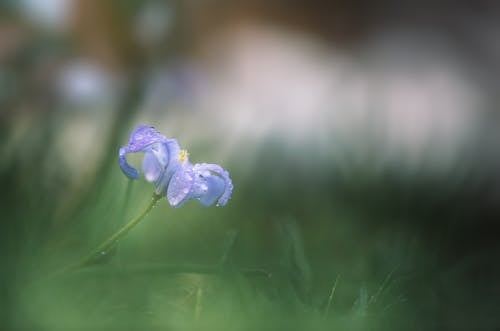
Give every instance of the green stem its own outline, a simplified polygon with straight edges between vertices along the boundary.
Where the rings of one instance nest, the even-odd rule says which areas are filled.
[[[90,264],[95,261],[104,254],[122,237],[131,229],[143,220],[145,216],[149,213],[156,203],[161,197],[160,195],[154,194],[153,195],[150,202],[147,206],[143,211],[143,212],[131,220],[125,225],[95,249],[87,256],[75,264],[69,269],[77,269],[85,266]]]

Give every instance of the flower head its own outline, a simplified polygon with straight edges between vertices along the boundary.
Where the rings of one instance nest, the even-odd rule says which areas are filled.
[[[188,159],[189,153],[185,150],[181,150],[177,140],[166,138],[151,126],[140,125],[132,132],[127,146],[121,147],[119,151],[119,164],[124,174],[131,179],[139,179],[139,171],[128,163],[126,156],[130,153],[143,152],[142,172],[145,179],[155,185],[155,193],[161,195],[166,193],[169,203],[174,207],[179,207],[188,200],[195,199],[205,206],[209,206],[215,203],[219,206],[224,206],[228,201],[232,193],[233,185],[228,172],[218,165],[214,164],[191,164]]]

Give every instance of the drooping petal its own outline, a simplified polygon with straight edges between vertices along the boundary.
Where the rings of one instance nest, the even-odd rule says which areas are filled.
[[[137,170],[129,164],[127,160],[127,156],[128,152],[126,147],[121,147],[119,151],[119,164],[122,171],[128,178],[132,179],[136,179],[140,176]]]
[[[147,181],[157,183],[168,165],[171,158],[169,150],[169,139],[165,142],[157,142],[149,146],[145,150],[145,155],[143,161],[143,170],[144,176]]]
[[[160,144],[168,140],[152,127],[144,125],[139,125],[131,134],[128,145],[120,148],[119,153],[119,164],[124,174],[131,179],[137,179],[139,176],[139,171],[129,164],[127,160],[127,153],[134,153],[143,151],[145,152],[151,145]],[[166,160],[158,158],[158,161],[163,161],[165,165],[168,163],[168,153]],[[150,165],[152,161],[150,157],[147,164]],[[148,168],[148,174],[152,169]],[[151,174],[147,177],[151,178]]]
[[[139,125],[132,133],[129,140],[128,145],[128,152],[133,153],[143,151],[149,146],[155,143],[162,142],[166,142],[167,138],[159,133],[157,130],[152,127],[144,125]]]
[[[161,195],[166,193],[168,185],[174,173],[178,170],[181,165],[180,160],[179,162],[180,147],[176,139],[167,139],[167,141],[162,144],[165,152],[168,156],[168,161],[164,164],[164,169],[161,174],[155,182],[156,191],[155,189],[156,194]],[[156,152],[159,159],[160,159],[160,152]]]
[[[218,165],[216,164],[210,164],[204,163],[194,165],[193,169],[198,176],[205,178],[205,183],[207,186],[207,190],[204,195],[200,197],[200,202],[205,205],[209,202],[213,200],[213,202],[218,198],[217,206],[223,206],[227,203],[231,196],[233,188],[233,185],[228,172]]]
[[[165,142],[160,142],[152,144],[151,146],[146,149],[151,152],[152,152],[157,160],[164,169],[167,165],[171,157],[170,154],[170,147],[169,149],[170,143],[169,145],[170,140],[167,139]],[[175,143],[177,143],[176,140]]]
[[[178,168],[178,169],[173,175],[169,183],[167,191],[167,198],[170,204],[174,207],[179,207],[191,198],[192,190],[195,179],[195,174],[191,165],[187,164]]]
[[[145,178],[148,182],[152,182],[156,181],[161,174],[163,168],[156,155],[155,155],[153,151],[147,151],[144,156],[142,165],[143,173]]]
[[[201,204],[207,207],[212,205],[221,197],[224,192],[225,188],[225,183],[223,179],[215,175],[211,175],[204,179],[205,184],[203,184],[206,189],[203,195],[200,196],[199,200]]]

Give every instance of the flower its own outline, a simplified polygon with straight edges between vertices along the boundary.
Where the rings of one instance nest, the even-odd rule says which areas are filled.
[[[189,162],[187,151],[181,149],[176,139],[168,139],[152,127],[140,124],[132,133],[129,139],[128,145],[121,147],[119,151],[119,161],[120,167],[124,174],[131,179],[139,179],[139,171],[128,163],[127,154],[143,152],[142,171],[144,178],[155,185],[155,193],[159,195],[166,195],[169,202],[173,207],[179,207],[189,200],[195,199],[205,206],[213,205],[224,206],[232,195],[233,185],[228,172],[218,165],[203,163],[194,165]]]

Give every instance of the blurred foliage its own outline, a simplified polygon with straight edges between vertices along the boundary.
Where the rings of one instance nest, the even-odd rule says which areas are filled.
[[[315,165],[313,172],[306,168],[277,140],[265,142],[255,156],[258,161],[249,173],[242,173],[238,153],[228,165],[235,184],[234,197],[226,208],[203,208],[194,203],[172,210],[164,199],[140,225],[133,229],[100,264],[79,271],[57,274],[58,270],[86,254],[144,207],[153,188],[146,182],[127,183],[113,159],[87,192],[69,184],[63,167],[54,173],[49,169],[59,164],[51,152],[53,141],[53,120],[48,118],[33,126],[12,158],[3,161],[1,179],[4,227],[2,245],[6,305],[2,307],[4,324],[9,328],[50,330],[85,329],[270,329],[439,329],[456,326],[457,311],[464,308],[482,318],[469,320],[488,328],[498,322],[491,307],[474,297],[487,286],[481,283],[471,292],[468,286],[470,268],[483,263],[474,258],[459,270],[453,268],[455,244],[453,233],[487,211],[481,201],[482,190],[461,186],[452,178],[427,178],[422,174],[409,178],[371,173],[369,167],[353,166],[351,172],[340,176],[334,164]],[[301,156],[307,159],[315,156],[306,150]]]
[[[86,254],[143,209],[152,194],[152,186],[142,180],[130,184],[117,168],[117,151],[134,125],[147,87],[147,76],[153,65],[189,46],[189,24],[183,25],[181,14],[172,34],[154,45],[139,46],[130,26],[139,8],[139,1],[111,1],[99,7],[99,1],[81,0],[69,25],[71,33],[63,36],[40,31],[36,25],[19,20],[15,13],[0,12],[15,24],[16,43],[0,59],[0,156],[1,251],[0,296],[0,324],[5,330],[156,330],[353,329],[357,330],[498,329],[498,252],[498,179],[496,173],[457,169],[456,173],[401,172],[401,165],[376,170],[367,158],[360,161],[347,152],[341,162],[328,156],[319,159],[316,147],[307,144],[291,146],[285,137],[267,137],[252,146],[243,144],[222,165],[230,171],[236,189],[227,207],[205,209],[192,202],[179,209],[172,209],[164,200],[96,265],[76,271],[60,273],[63,268]],[[101,115],[97,109],[84,115],[65,108],[56,97],[52,80],[60,64],[75,54],[95,60],[122,76],[123,91],[116,107]],[[59,141],[79,116],[91,118],[91,125],[99,126],[99,145],[91,148],[97,159],[89,171],[85,157],[80,169],[68,169],[61,154],[74,152],[71,145],[61,152]],[[345,21],[335,20],[317,1],[302,24],[312,29],[319,27],[324,35],[348,39],[370,29],[349,19],[357,16],[355,6],[346,6]],[[292,26],[300,26],[302,10],[310,4],[299,0],[289,18]],[[201,156],[215,152],[216,146],[200,140],[190,151]],[[239,3],[221,15],[233,18],[247,7]],[[285,16],[280,6],[271,6],[270,18]],[[182,1],[171,1],[172,9],[182,9]],[[261,1],[251,14],[256,16],[265,2]],[[192,28],[204,32],[206,21]],[[212,13],[211,20],[218,21],[220,16]],[[193,17],[204,16],[201,9]],[[345,0],[335,6],[344,7]]]

